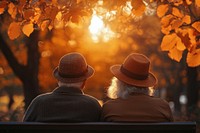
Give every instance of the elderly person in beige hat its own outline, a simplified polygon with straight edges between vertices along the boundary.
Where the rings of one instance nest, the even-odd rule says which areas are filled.
[[[150,61],[146,56],[138,53],[132,53],[126,58],[122,65],[115,65],[110,68],[111,71],[114,76],[112,82],[107,91],[107,96],[112,99],[103,104],[102,114],[101,117],[102,121],[117,122],[168,122],[173,121],[173,117],[169,105],[165,100],[151,96],[150,95],[150,87],[153,87],[157,82],[156,77],[149,71]]]
[[[23,121],[38,122],[92,122],[99,121],[101,112],[101,107],[97,100],[93,97],[85,94],[82,91],[85,85],[86,80],[93,75],[94,71],[92,67],[87,64],[85,58],[80,53],[74,52],[65,55],[60,59],[58,67],[56,67],[53,73],[54,77],[58,80],[58,87],[50,93],[43,94],[38,96],[32,101],[30,105],[26,111],[24,116]]]

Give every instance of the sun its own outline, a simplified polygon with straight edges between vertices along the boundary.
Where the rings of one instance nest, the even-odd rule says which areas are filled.
[[[115,36],[115,34],[110,28],[108,25],[105,25],[101,17],[95,14],[93,14],[91,21],[91,23],[89,27],[89,32],[90,30],[92,40],[96,43],[98,43],[102,41],[103,42],[107,42]]]

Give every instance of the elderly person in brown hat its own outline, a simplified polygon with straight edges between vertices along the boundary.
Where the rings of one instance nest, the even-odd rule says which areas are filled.
[[[111,71],[114,76],[112,82],[107,91],[107,96],[112,99],[103,104],[102,114],[101,117],[102,121],[117,122],[168,122],[173,121],[173,117],[169,105],[165,100],[151,96],[150,95],[150,87],[153,87],[157,82],[156,77],[149,71],[150,61],[145,55],[140,54],[136,53],[132,53],[126,58],[122,65],[115,65],[110,68]]]
[[[99,121],[101,112],[101,107],[97,100],[94,97],[84,94],[82,90],[83,90],[86,80],[93,75],[94,71],[92,67],[87,64],[85,58],[79,53],[74,52],[65,55],[60,59],[58,67],[56,67],[53,73],[54,77],[58,80],[58,87],[51,92],[37,96],[31,103],[26,111],[24,116],[23,121],[40,122],[92,122]]]

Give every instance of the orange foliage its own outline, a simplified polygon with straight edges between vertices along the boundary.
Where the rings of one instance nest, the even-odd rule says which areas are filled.
[[[157,14],[161,19],[161,32],[165,34],[162,40],[161,47],[162,51],[168,51],[169,53],[169,57],[179,62],[182,57],[182,55],[183,51],[187,49],[188,52],[187,57],[187,64],[191,67],[199,66],[200,65],[199,56],[200,56],[198,51],[200,50],[199,47],[200,43],[199,35],[200,37],[200,22],[198,18],[200,17],[198,12],[199,12],[200,7],[199,0],[196,0],[194,4],[191,0],[187,0],[171,1],[173,0],[163,1],[161,0],[157,10]],[[188,9],[191,8],[192,6],[192,9]]]
[[[159,17],[163,17],[166,13],[168,10],[168,5],[166,4],[162,4],[164,5],[159,5],[157,9],[157,14]]]
[[[161,50],[169,52],[169,57],[177,61],[181,60],[183,51],[186,50],[188,51],[187,60],[188,65],[192,67],[199,66],[200,62],[195,60],[191,60],[191,55],[195,55],[195,59],[199,53],[198,50],[199,50],[200,23],[199,19],[200,15],[200,0],[195,0],[194,2],[191,0],[167,0],[169,1],[161,0],[152,0],[148,1],[138,0],[101,0],[102,4],[98,5],[99,1],[97,0],[82,0],[62,1],[58,0],[46,1],[32,1],[20,0],[17,2],[3,0],[0,3],[0,14],[2,14],[6,8],[13,19],[14,20],[10,24],[8,31],[8,35],[11,40],[13,40],[19,37],[21,33],[22,33],[28,36],[33,32],[35,28],[39,29],[43,31],[46,29],[50,30],[54,28],[66,28],[72,23],[78,24],[83,21],[88,22],[83,18],[87,17],[90,18],[95,8],[100,7],[101,11],[97,12],[103,17],[107,12],[114,11],[116,16],[113,21],[107,20],[107,22],[112,24],[111,28],[115,28],[116,32],[120,27],[122,31],[126,32],[133,29],[127,27],[129,26],[123,24],[128,21],[130,22],[129,17],[139,17],[144,15],[146,10],[151,6],[149,6],[152,2],[156,2],[160,5],[157,5],[157,14],[160,19],[161,25],[161,30],[164,35],[161,44]],[[131,12],[127,15],[122,15],[126,13],[124,13],[125,7],[129,7]],[[139,35],[144,35],[141,31]],[[106,17],[102,19],[106,19]]]
[[[20,23],[18,22],[12,22],[9,27],[8,29],[8,33],[9,37],[11,40],[15,39],[20,36],[21,32],[21,30]]]
[[[144,12],[146,8],[145,3],[144,5],[143,0],[139,0],[135,1],[132,1],[131,3],[132,7],[132,11],[134,15],[138,16],[142,16],[142,15]]]
[[[24,25],[22,29],[23,33],[27,36],[29,37],[32,32],[34,31],[33,24],[32,23],[28,23]]]

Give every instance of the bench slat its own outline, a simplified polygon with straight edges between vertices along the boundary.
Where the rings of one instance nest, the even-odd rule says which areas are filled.
[[[119,131],[129,133],[158,133],[196,133],[196,123],[194,122],[179,122],[159,123],[120,123],[102,122],[82,123],[42,123],[22,122],[0,122],[0,133],[29,133],[113,133]]]

